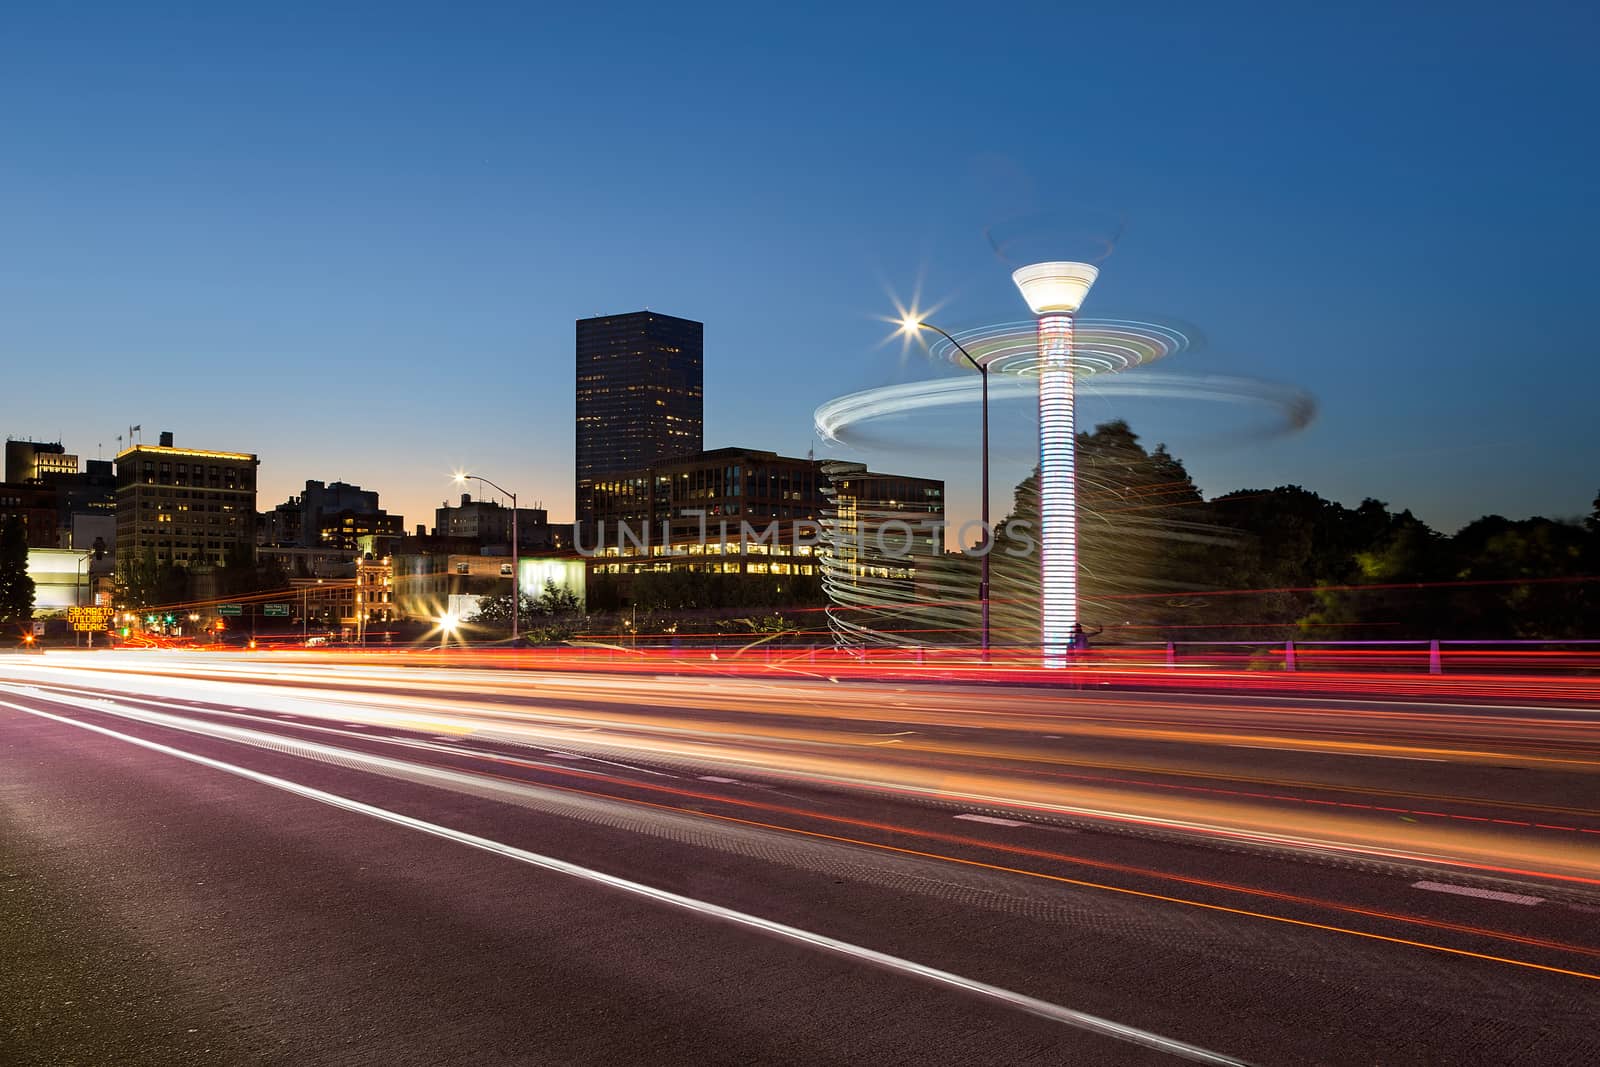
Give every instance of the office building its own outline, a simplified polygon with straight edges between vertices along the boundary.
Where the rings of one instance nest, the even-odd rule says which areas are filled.
[[[158,445],[137,444],[119,453],[116,459],[117,527],[116,551],[119,561],[140,560],[148,553],[181,566],[221,563],[230,550],[242,545],[254,549],[257,514],[255,510],[258,460],[255,454],[175,447],[171,432],[163,432]]]
[[[355,625],[362,632],[373,623],[387,623],[397,618],[397,609],[393,587],[393,557],[362,556],[357,563],[354,597]]]
[[[58,547],[58,502],[55,487],[33,479],[27,482],[12,482],[0,483],[0,523],[16,517],[24,524],[29,548],[48,549]]]
[[[350,580],[354,578],[360,553],[337,548],[268,545],[255,547],[255,559],[259,568],[276,568],[288,579]]]
[[[470,494],[462,494],[458,506],[443,505],[435,511],[434,534],[439,537],[466,539],[475,542],[485,553],[510,555],[512,508],[497,501],[474,500]],[[546,509],[517,507],[516,512],[517,537],[520,552],[544,552],[567,548],[570,531],[550,526]]]
[[[590,488],[596,479],[642,469],[669,459],[700,453],[703,448],[703,323],[648,311],[583,319],[576,322],[576,485],[577,517],[580,523],[590,521]]]
[[[944,481],[870,471],[863,463],[829,460],[822,465],[829,503],[824,520],[824,550],[820,559],[823,588],[829,600],[828,621],[838,643],[849,645],[871,643],[938,644],[933,638],[951,628],[945,618],[949,579],[943,572]]]
[[[27,570],[35,585],[33,617],[40,618],[64,613],[70,607],[109,603],[112,574],[109,556],[96,560],[92,553],[53,548],[30,548],[27,557]]]
[[[114,520],[116,504],[116,481],[114,463],[108,460],[87,460],[82,472],[50,472],[41,474],[42,481],[56,490],[58,511],[58,526],[64,530],[75,530],[82,525],[82,520]],[[68,547],[81,547],[74,533],[74,542]],[[100,527],[95,523],[90,523],[97,532]]]
[[[629,576],[647,572],[684,571],[740,575],[812,575],[816,572],[815,547],[826,502],[821,466],[814,460],[743,448],[721,448],[595,479],[592,485],[592,521],[581,527],[577,547],[587,559],[589,575]]]
[[[5,445],[5,482],[10,483],[22,483],[47,480],[51,477],[60,474],[78,474],[79,457],[65,452],[64,444],[8,439]]]
[[[260,516],[257,532],[258,544],[274,546],[356,550],[359,538],[365,536],[401,536],[404,532],[404,517],[387,514],[380,506],[378,493],[339,481],[330,484],[308,479],[302,492]]]
[[[78,456],[66,452],[63,444],[8,439],[5,445],[5,460],[8,484],[47,488],[52,491],[57,514],[55,522],[59,547],[88,549],[104,529],[98,519],[113,516],[115,509],[115,477],[113,461],[87,460],[81,473]]]
[[[392,558],[391,589],[393,617],[416,620],[436,620],[450,613],[462,619],[471,615],[482,598],[510,594],[513,564],[512,557],[454,553],[447,550],[427,549],[403,553]]]

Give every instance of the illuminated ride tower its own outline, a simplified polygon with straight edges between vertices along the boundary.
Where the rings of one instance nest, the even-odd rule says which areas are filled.
[[[1012,276],[1024,299],[1037,318],[1039,397],[1039,468],[1038,491],[1041,616],[1041,647],[1045,667],[1064,667],[1078,618],[1077,573],[1077,515],[1075,457],[1075,386],[1073,360],[1074,318],[1098,276],[1098,268],[1083,262],[1045,262],[1019,268]]]

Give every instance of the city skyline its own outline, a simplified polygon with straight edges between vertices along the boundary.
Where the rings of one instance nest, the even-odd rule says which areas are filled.
[[[1587,315],[1600,221],[1594,198],[1596,5],[752,4],[311,3],[158,5],[88,1],[8,10],[0,40],[0,437],[0,799],[1,1059],[7,1063],[586,1064],[1329,1064],[1600,1063],[1600,810],[1588,802],[1600,762],[1600,368]]]
[[[572,516],[571,324],[576,319],[648,308],[708,323],[704,444],[806,454],[812,408],[837,393],[913,376],[882,318],[918,296],[948,328],[1026,317],[982,234],[988,223],[1081,200],[1122,209],[1130,222],[1089,310],[1194,323],[1209,342],[1172,369],[1291,381],[1318,398],[1318,422],[1269,448],[1211,443],[1232,426],[1199,406],[1124,407],[1086,398],[1081,425],[1126,413],[1137,432],[1182,454],[1207,494],[1294,482],[1349,504],[1374,495],[1447,531],[1482,513],[1581,515],[1595,482],[1586,398],[1597,383],[1577,287],[1596,230],[1565,102],[1580,100],[1578,38],[1514,14],[1392,15],[1376,34],[1356,12],[1323,11],[1296,33],[1294,58],[1276,51],[1283,24],[1217,27],[1176,12],[1153,34],[1112,13],[1074,14],[1075,33],[1109,43],[1054,66],[1037,62],[1051,37],[1005,21],[962,36],[956,15],[934,8],[914,24],[864,11],[850,34],[785,22],[768,55],[728,47],[733,31],[708,12],[683,14],[680,56],[708,72],[692,80],[652,53],[648,16],[601,56],[564,56],[559,40],[593,29],[582,14],[544,23],[504,10],[473,24],[395,17],[375,27],[325,14],[301,21],[235,14],[193,24],[105,8],[92,30],[32,11],[0,78],[16,107],[20,165],[0,171],[12,218],[0,274],[0,356],[59,373],[0,398],[0,424],[17,436],[59,439],[80,456],[110,455],[129,423],[260,455],[263,499],[284,499],[309,477],[371,485],[412,524],[452,496],[451,470],[480,469],[561,519]],[[959,453],[817,452],[948,481],[952,515],[976,514],[976,464]],[[1028,66],[1052,95],[1088,94],[1075,148],[1034,134],[1054,105],[1013,95],[1002,79],[947,75]],[[1030,468],[1028,441],[996,441],[995,512]],[[446,75],[421,85],[406,73],[419,56],[436,57]],[[616,83],[540,107],[553,85]],[[619,136],[648,167],[610,166]],[[830,152],[843,164],[835,174],[810,165]],[[221,387],[231,401],[208,409],[201,398]],[[881,101],[856,118],[848,103]],[[670,134],[650,118],[672,111]]]

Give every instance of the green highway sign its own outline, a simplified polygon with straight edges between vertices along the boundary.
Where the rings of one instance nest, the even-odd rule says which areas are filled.
[[[267,617],[288,617],[290,614],[290,606],[287,604],[278,604],[268,603],[263,606],[263,615]]]
[[[238,616],[242,615],[242,607],[238,604],[220,604],[217,608],[218,615],[223,616]]]

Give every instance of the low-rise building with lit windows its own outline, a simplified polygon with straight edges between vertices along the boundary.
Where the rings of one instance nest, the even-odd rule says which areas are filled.
[[[24,527],[27,543],[30,548],[50,548],[58,546],[58,508],[55,488],[39,482],[0,482],[0,524],[14,518],[20,520]]]
[[[872,472],[862,463],[830,460],[823,465],[830,503],[823,521],[822,581],[829,601],[828,620],[837,640],[845,644],[872,643],[888,640],[897,643],[923,643],[944,625],[939,612],[949,595],[937,566],[943,555],[945,516],[944,485],[942,480]]]
[[[744,576],[814,577],[821,516],[826,505],[820,464],[809,458],[784,457],[773,452],[740,448],[722,448],[655,464],[641,470],[597,477],[592,483],[589,512],[594,518],[576,528],[575,549],[586,560],[589,578],[616,579],[623,601],[628,597],[628,579],[643,573],[690,572]]]
[[[391,557],[362,556],[356,563],[354,606],[356,623],[361,626],[392,621],[398,617],[393,585],[393,562]]]
[[[232,548],[255,545],[258,456],[248,453],[175,447],[171,432],[163,432],[158,445],[138,444],[119,453],[116,459],[116,553],[118,561],[138,561],[146,555],[184,567],[221,563]]]

